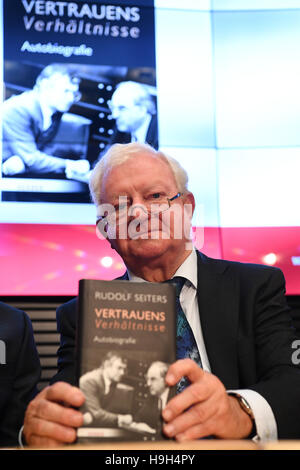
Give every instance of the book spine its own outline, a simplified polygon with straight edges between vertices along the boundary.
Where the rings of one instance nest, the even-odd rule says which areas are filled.
[[[79,380],[82,373],[82,362],[83,356],[82,352],[84,344],[85,330],[85,326],[87,322],[84,319],[84,310],[90,310],[86,307],[88,307],[90,303],[90,287],[89,283],[86,283],[84,279],[79,281],[79,294],[77,298],[77,314],[76,337],[75,359],[76,367],[76,385],[79,386]]]

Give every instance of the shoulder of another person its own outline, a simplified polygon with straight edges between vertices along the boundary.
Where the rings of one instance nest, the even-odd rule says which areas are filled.
[[[23,347],[26,347],[26,355],[29,354],[26,358],[27,364],[30,364],[31,358],[31,353],[35,348],[33,340],[34,336],[33,335],[32,324],[30,318],[27,313],[9,305],[0,302],[0,335],[1,345],[5,344],[5,353],[9,361],[6,368],[7,370],[11,367],[15,367],[14,362],[25,361],[24,355],[19,355]],[[6,371],[1,369],[1,373]],[[14,371],[14,373],[20,373],[15,371]]]
[[[18,95],[15,95],[8,99],[4,101],[3,105],[5,109],[9,109],[18,113],[23,112],[29,114],[33,111],[35,111],[38,106],[39,108],[39,102],[35,92],[30,90],[22,93]]]
[[[76,297],[63,304],[58,307],[56,312],[57,322],[58,324],[63,323],[70,323],[75,328],[76,323],[77,311],[77,297]]]
[[[24,321],[30,321],[29,316],[23,311],[5,303],[1,302],[0,303],[0,324],[4,323],[8,325],[12,325],[15,330],[18,325],[23,327],[24,325]]]
[[[73,298],[57,307],[57,311],[60,312],[67,312],[71,314],[76,313],[78,296],[77,298],[77,296]]]
[[[56,313],[57,321],[58,325],[64,324],[68,324],[74,328],[76,327],[77,315],[77,307],[78,297],[74,297],[74,298],[57,307]],[[128,280],[128,277],[127,270],[122,276],[114,280]]]

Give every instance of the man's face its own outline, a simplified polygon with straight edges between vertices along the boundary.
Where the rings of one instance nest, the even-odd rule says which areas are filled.
[[[147,110],[145,106],[136,103],[136,98],[130,93],[126,93],[125,89],[120,89],[115,92],[112,97],[110,105],[112,113],[112,117],[116,120],[116,126],[120,132],[124,132],[131,133],[136,131],[142,124],[147,114]]]
[[[101,196],[102,203],[107,203],[117,208],[119,207],[120,196],[125,197],[130,207],[128,217],[120,225],[112,226],[108,224],[107,233],[111,245],[120,255],[129,268],[140,262],[144,263],[150,260],[157,259],[162,256],[173,258],[184,251],[186,240],[185,236],[186,222],[184,215],[184,203],[191,205],[191,193],[178,198],[171,203],[171,208],[162,214],[154,216],[145,214],[139,207],[147,205],[151,207],[159,198],[172,198],[179,192],[171,169],[166,162],[148,153],[143,152],[121,164],[114,167],[103,177]],[[190,219],[188,219],[188,229],[190,226]],[[141,223],[136,224],[137,220]]]
[[[123,362],[121,358],[115,357],[108,362],[107,367],[108,368],[106,368],[109,379],[115,382],[120,382],[124,375],[126,371],[126,363]]]
[[[40,92],[43,96],[43,100],[54,110],[61,112],[67,112],[70,108],[74,102],[78,100],[79,92],[79,84],[71,81],[68,75],[63,75],[59,73],[54,73],[50,78],[42,80],[40,84]]]
[[[147,373],[146,379],[147,385],[149,389],[150,394],[154,396],[159,396],[162,394],[166,387],[165,381],[164,377],[161,376],[160,371],[157,367],[150,367]]]

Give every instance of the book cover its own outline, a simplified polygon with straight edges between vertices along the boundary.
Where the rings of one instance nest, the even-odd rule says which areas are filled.
[[[164,378],[169,365],[176,360],[176,320],[175,289],[173,284],[142,282],[88,280],[84,279],[79,282],[78,322],[77,333],[77,378],[78,384],[87,399],[81,410],[84,415],[84,425],[78,429],[77,437],[80,442],[95,440],[163,440],[161,411],[167,402],[175,393],[175,389],[166,387]]]

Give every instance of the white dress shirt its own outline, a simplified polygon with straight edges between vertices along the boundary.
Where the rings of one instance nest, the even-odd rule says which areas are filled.
[[[159,398],[160,398],[161,402],[161,409],[164,409],[165,405],[166,406],[168,399],[169,392],[169,388],[166,388],[162,393]]]
[[[138,129],[135,130],[134,133],[131,134],[131,140],[132,142],[136,142],[145,143],[146,141],[147,134],[151,119],[152,119],[152,115],[148,114],[147,114],[143,122]]]
[[[104,386],[104,394],[107,395],[109,393],[111,385],[111,380],[109,380],[106,376],[104,372],[102,376],[103,376]]]
[[[50,127],[52,123],[52,116],[54,111],[51,109],[50,109],[48,105],[43,101],[42,96],[39,97],[39,102],[43,118],[43,126],[42,128],[44,131]]]
[[[198,280],[197,277],[197,255],[195,250],[193,250],[176,272],[173,277],[178,276],[184,277],[186,281],[181,291],[180,298],[180,302],[183,310],[191,327],[197,344],[201,359],[203,368],[206,372],[211,372],[210,366],[204,342],[201,325],[201,312],[199,312],[197,297]],[[247,389],[239,390],[227,390],[227,392],[237,393],[244,397],[249,404],[252,410],[254,415],[257,433],[256,439],[265,440],[277,440],[277,426],[273,412],[267,400],[255,391]],[[146,281],[128,271],[129,279],[133,281]]]

